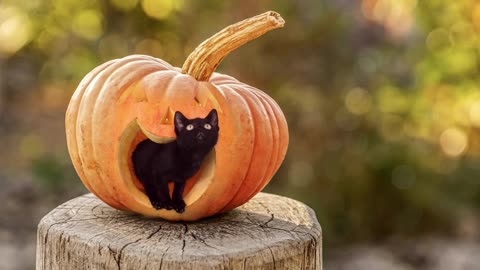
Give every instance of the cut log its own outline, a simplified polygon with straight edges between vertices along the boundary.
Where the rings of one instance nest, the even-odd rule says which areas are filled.
[[[321,228],[312,209],[300,202],[282,196],[260,193],[246,204],[227,213],[194,222],[172,222],[149,218],[113,209],[91,194],[81,196],[59,206],[44,217],[38,225],[36,270],[76,269],[241,269],[322,269],[321,248]]]

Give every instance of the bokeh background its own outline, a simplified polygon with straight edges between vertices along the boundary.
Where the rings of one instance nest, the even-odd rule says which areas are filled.
[[[176,66],[181,66],[187,55],[202,41],[225,26],[268,10],[278,11],[286,20],[285,28],[270,33],[234,52],[223,61],[218,70],[265,91],[279,103],[289,121],[290,145],[285,162],[266,190],[300,200],[313,207],[323,228],[325,265],[327,269],[479,269],[480,150],[480,3],[474,0],[349,0],[251,0],[239,1],[203,0],[1,0],[0,8],[0,269],[34,269],[35,231],[39,219],[57,205],[87,191],[78,179],[68,156],[64,132],[64,114],[70,97],[82,77],[94,67],[108,60],[136,53],[147,54],[161,58]]]

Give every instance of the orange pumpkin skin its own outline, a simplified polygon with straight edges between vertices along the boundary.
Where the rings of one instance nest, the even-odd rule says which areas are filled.
[[[263,92],[226,75],[214,73],[215,68],[228,53],[249,41],[273,29],[283,26],[284,22],[277,12],[267,12],[225,28],[198,46],[187,59],[182,69],[174,67],[160,59],[143,55],[134,55],[110,61],[99,66],[86,75],[74,93],[66,112],[66,132],[68,149],[74,166],[82,181],[89,190],[105,202],[115,208],[170,220],[195,220],[232,209],[246,202],[265,187],[278,169],[286,154],[288,143],[288,127],[284,116],[276,102]],[[187,207],[181,214],[171,210],[157,210],[153,208],[134,172],[131,156],[138,143],[147,138],[162,144],[175,139],[173,120],[174,112],[180,111],[189,118],[205,117],[213,107],[218,111],[220,132],[218,142],[214,149],[206,158],[199,172],[187,182],[184,197]]]
[[[189,75],[182,74],[180,69],[172,66],[161,59],[143,55],[132,55],[105,63],[91,71],[81,82],[72,97],[66,113],[66,130],[68,149],[75,168],[82,181],[89,190],[112,207],[171,220],[195,220],[232,209],[244,203],[265,187],[280,166],[286,154],[288,143],[288,128],[284,115],[275,101],[263,92],[226,75],[214,72],[209,81],[198,81]],[[173,140],[175,136],[173,129],[173,113],[179,110],[189,118],[204,117],[213,108],[218,110],[220,131],[218,143],[185,194],[186,210],[182,214],[172,211],[153,209],[132,169],[131,154],[136,145],[146,136],[158,142]]]

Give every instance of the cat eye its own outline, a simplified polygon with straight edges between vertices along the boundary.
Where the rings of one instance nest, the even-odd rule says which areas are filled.
[[[204,128],[208,130],[210,130],[212,128],[210,124],[209,125],[208,123],[204,125]]]
[[[191,124],[190,124],[186,126],[186,128],[189,132],[190,131],[194,129],[194,126]]]

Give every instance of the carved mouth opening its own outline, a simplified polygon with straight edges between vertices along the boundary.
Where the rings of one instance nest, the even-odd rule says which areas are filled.
[[[143,185],[134,172],[132,157],[133,152],[139,143],[148,138],[149,139],[157,143],[167,143],[175,140],[175,138],[158,136],[143,128],[137,120],[133,120],[128,126],[122,135],[120,145],[118,152],[119,158],[118,158],[120,174],[123,180],[127,186],[129,191],[132,191],[134,197],[140,199],[142,204],[146,205],[153,208],[146,194],[145,193]],[[206,157],[199,171],[191,178],[187,182],[184,193],[184,200],[187,206],[191,205],[202,196],[212,181],[214,177],[216,165],[216,154],[214,148]],[[173,190],[173,184],[171,182],[169,186],[170,194]]]

